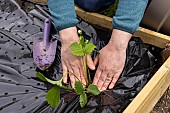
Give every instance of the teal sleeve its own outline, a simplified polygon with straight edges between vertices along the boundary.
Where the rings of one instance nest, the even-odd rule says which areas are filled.
[[[113,24],[114,29],[118,29],[132,34],[136,32],[138,30],[139,26],[140,23],[142,18],[148,2],[148,0],[119,0],[118,8],[114,17],[113,18],[112,24]]]
[[[76,26],[76,25],[78,22],[77,18],[76,17],[75,9],[74,4],[74,0],[48,0],[48,7],[52,17],[53,23],[54,21],[55,26],[59,31],[63,29],[71,27]]]

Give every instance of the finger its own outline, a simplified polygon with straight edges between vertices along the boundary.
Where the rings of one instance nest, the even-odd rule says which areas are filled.
[[[84,73],[84,69],[82,68],[83,66],[81,62],[79,66],[80,79],[83,84],[86,85],[86,79]]]
[[[101,75],[100,76],[98,81],[97,86],[98,87],[100,91],[102,91],[102,87],[107,77],[108,72],[107,74],[106,71],[102,71]]]
[[[72,88],[74,88],[75,80],[74,73],[73,75],[73,70],[71,68],[67,68],[69,69],[69,75],[71,83]]]
[[[86,85],[86,79],[84,74],[84,70],[81,68],[79,68],[80,75],[82,83],[85,85]]]
[[[99,60],[99,56],[98,54],[94,60],[94,65],[96,66],[98,64]]]
[[[95,74],[95,76],[93,82],[94,85],[97,85],[99,79],[102,72],[99,68],[98,68]]]
[[[64,62],[62,62],[63,75],[63,82],[67,84],[68,75],[67,74],[67,68]]]
[[[113,78],[109,86],[109,89],[112,89],[115,85],[121,73],[120,71],[120,73],[116,73],[113,77]]]
[[[92,70],[95,70],[95,65],[90,55],[87,55],[86,59],[87,57],[87,63],[88,67]]]
[[[72,66],[73,73],[76,81],[80,81],[81,82],[82,81],[80,75],[81,75],[79,70],[79,66],[75,65],[77,66]]]
[[[106,90],[112,80],[112,78],[114,74],[108,74],[106,79],[101,89],[101,91],[102,91]]]

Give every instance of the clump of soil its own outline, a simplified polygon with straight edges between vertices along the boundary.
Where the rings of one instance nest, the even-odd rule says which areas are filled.
[[[154,109],[150,112],[153,113],[170,113],[170,86],[167,90],[158,102],[155,106]]]

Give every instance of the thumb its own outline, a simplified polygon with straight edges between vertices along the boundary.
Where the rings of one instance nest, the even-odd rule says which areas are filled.
[[[87,63],[88,67],[92,70],[95,70],[95,66],[92,59],[90,55],[87,55],[86,59],[87,57]]]
[[[66,85],[67,83],[67,75],[68,77],[67,72],[67,68],[64,62],[62,62],[63,74],[63,81]]]
[[[94,60],[94,65],[96,66],[98,64],[99,60],[99,56],[98,54]]]

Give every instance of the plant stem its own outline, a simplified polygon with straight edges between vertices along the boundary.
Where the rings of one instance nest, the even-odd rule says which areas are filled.
[[[97,50],[92,50],[98,53],[99,54],[101,53]]]
[[[87,69],[88,75],[89,84],[93,83],[92,82],[89,69]]]
[[[81,82],[79,78],[74,74],[70,72],[67,72],[67,74],[73,74],[74,78],[75,76],[77,80],[82,83],[83,84],[81,85],[87,86]]]
[[[59,86],[62,88],[68,90],[73,91],[73,88],[70,88],[66,86]]]
[[[83,61],[84,74],[86,81],[87,85],[88,83],[87,70],[86,55],[85,55],[82,57]]]

